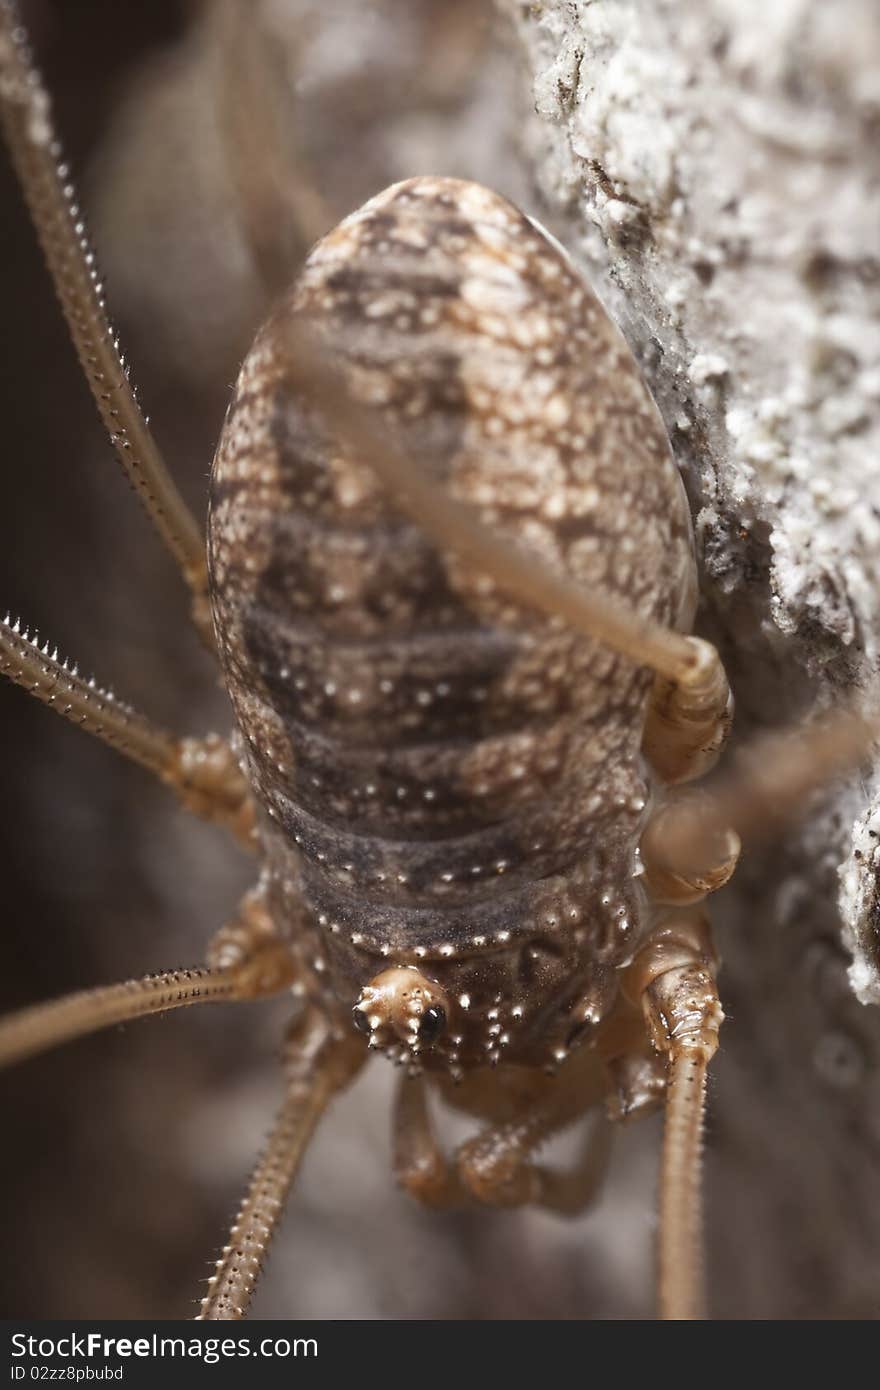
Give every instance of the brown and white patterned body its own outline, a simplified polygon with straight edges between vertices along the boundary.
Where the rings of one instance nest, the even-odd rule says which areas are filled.
[[[608,1013],[619,972],[645,935],[646,902],[635,875],[635,850],[652,786],[640,750],[651,676],[645,669],[495,594],[490,583],[432,547],[352,452],[339,446],[287,380],[284,325],[292,314],[317,322],[355,397],[392,426],[413,462],[500,532],[516,537],[572,576],[662,623],[687,630],[692,619],[695,582],[688,509],[660,419],[621,335],[556,243],[506,201],[475,184],[422,177],[387,189],[320,242],[244,364],[213,470],[209,551],[218,645],[253,785],[261,803],[269,901],[314,996],[326,1010],[349,1012],[368,982],[389,966],[416,966],[451,1002],[447,1030],[420,1060],[454,1074],[494,1061],[551,1066]]]

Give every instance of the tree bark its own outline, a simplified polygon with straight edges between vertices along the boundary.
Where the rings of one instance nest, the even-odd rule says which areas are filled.
[[[735,687],[739,730],[796,722],[855,697],[875,708],[878,696],[880,513],[880,30],[874,0],[747,0],[608,0],[591,3],[498,1],[517,33],[535,113],[522,138],[552,224],[593,280],[638,356],[662,412],[692,501],[702,594],[701,629],[720,645]],[[722,984],[728,1013],[716,1075],[714,1157],[710,1156],[715,1305],[719,1314],[876,1316],[868,1291],[880,1265],[878,1206],[879,1016],[859,1007],[844,980],[863,1004],[880,1002],[877,773],[869,768],[828,793],[801,829],[774,849],[751,851],[721,907]]]

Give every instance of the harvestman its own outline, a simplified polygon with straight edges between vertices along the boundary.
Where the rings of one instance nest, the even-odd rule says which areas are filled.
[[[558,247],[532,222],[489,191],[448,179],[415,179],[386,191],[321,241],[246,360],[214,465],[209,582],[203,537],[170,478],[129,384],[41,88],[10,0],[0,7],[0,102],[5,136],[84,371],[118,457],[191,591],[193,621],[205,643],[217,647],[242,737],[235,747],[218,737],[176,739],[95,686],[10,621],[0,624],[0,669],[46,703],[152,771],[196,814],[225,826],[264,863],[260,883],[210,945],[207,965],[100,988],[22,1011],[0,1023],[0,1062],[9,1063],[96,1028],[186,1004],[260,997],[288,989],[307,997],[286,1038],[286,1097],[202,1306],[202,1318],[242,1317],[304,1150],[323,1109],[376,1048],[404,1066],[395,1121],[395,1167],[401,1184],[430,1205],[536,1203],[571,1212],[590,1201],[601,1169],[607,1132],[601,1127],[572,1172],[556,1173],[531,1161],[541,1142],[605,1100],[619,1118],[666,1103],[660,1194],[659,1289],[663,1316],[690,1318],[702,1313],[700,1156],[706,1073],[722,1018],[709,925],[698,904],[732,875],[740,849],[736,829],[792,813],[808,791],[862,757],[875,727],[849,714],[799,740],[776,739],[712,792],[670,798],[665,789],[704,775],[722,752],[731,717],[729,688],[715,648],[690,635],[696,576],[685,500],[657,413],[617,332]],[[329,527],[328,554],[346,556],[345,584],[326,558],[310,562],[311,611],[290,578],[303,556],[276,553],[281,517],[307,550],[303,521]],[[447,1161],[430,1130],[427,1086],[487,1125]],[[561,483],[534,470],[515,492],[517,428],[541,425],[570,471]],[[313,759],[327,749],[327,816],[291,795],[297,760]],[[361,607],[381,559],[421,626],[406,630],[390,599],[365,618]],[[461,842],[492,854],[493,890],[462,897]],[[351,773],[349,761],[387,781],[388,765],[423,789],[417,812]],[[447,653],[430,691],[414,688],[420,640]],[[533,752],[564,707],[568,744],[540,764]],[[509,348],[523,391],[496,383],[492,341]],[[527,764],[510,806],[492,806],[490,780],[506,790],[513,758]],[[376,727],[375,745],[345,743],[349,717]],[[288,742],[290,708],[310,726],[302,750]],[[371,641],[374,665],[348,657],[353,635]],[[576,429],[593,410],[603,427],[588,444]],[[345,905],[361,899],[364,921],[353,930]],[[327,679],[341,661],[365,679]],[[473,904],[492,930],[463,926]],[[261,508],[272,515],[263,535],[252,528]],[[595,582],[596,554],[612,578]],[[543,936],[527,918],[540,904]],[[288,622],[268,643],[263,627]],[[530,842],[542,815],[550,830]]]

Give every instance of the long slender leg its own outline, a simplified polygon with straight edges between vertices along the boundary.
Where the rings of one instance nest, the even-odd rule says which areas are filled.
[[[66,718],[145,767],[173,790],[187,809],[202,818],[223,824],[251,848],[253,812],[248,785],[227,742],[216,735],[179,740],[94,683],[83,678],[46,645],[42,646],[17,623],[0,619],[0,672]]]
[[[735,764],[706,792],[682,796],[663,810],[662,832],[656,832],[653,851],[662,869],[685,878],[700,877],[709,865],[716,865],[726,837],[734,830],[744,835],[766,832],[793,820],[809,806],[809,794],[860,763],[880,735],[880,719],[846,710],[796,733],[771,734],[758,738],[739,754]]]
[[[109,986],[84,991],[47,1003],[25,1008],[0,1020],[0,1068],[20,1061],[75,1038],[118,1023],[180,1007],[204,1003],[253,999],[279,992],[293,983],[294,971],[291,955],[276,934],[257,893],[244,899],[239,920],[220,931],[209,951],[209,965],[155,974]]]
[[[291,136],[292,117],[290,97],[268,34],[263,32],[259,13],[249,0],[221,0],[214,15],[217,32],[217,99],[218,125],[223,141],[228,172],[235,191],[243,229],[256,268],[269,295],[273,297],[288,286],[297,261],[306,248],[332,227],[335,220],[307,174],[295,139]]]
[[[14,0],[0,0],[0,123],[83,370],[120,463],[192,592],[194,622],[210,646],[213,641],[207,594],[205,547],[201,531],[169,474],[135,396],[126,365],[107,316],[95,263],[52,123],[49,99],[33,64]]]
[[[715,982],[716,962],[705,920],[695,916],[667,920],[654,934],[626,972],[622,987],[629,998],[640,1001],[652,1042],[669,1060],[664,1138],[661,1167],[658,1266],[659,1312],[664,1319],[689,1320],[704,1317],[703,1266],[702,1156],[706,1069],[718,1046],[718,1031],[724,1017]]]
[[[708,1057],[706,1051],[680,1047],[670,1054],[662,1159],[659,1216],[658,1286],[659,1310],[664,1319],[696,1319],[705,1317],[703,1257],[702,1159]]]
[[[0,1020],[0,1067],[13,1064],[77,1037],[118,1023],[188,1005],[243,997],[236,990],[235,970],[194,967],[144,977],[76,993],[52,1002],[27,1008]]]
[[[228,1242],[218,1260],[197,1320],[236,1320],[245,1316],[272,1239],[282,1219],[287,1198],[315,1125],[334,1095],[352,1080],[368,1053],[362,1039],[352,1032],[338,1032],[317,1011],[309,1009],[296,1023],[288,1036],[285,1054],[286,1095],[232,1228]]]

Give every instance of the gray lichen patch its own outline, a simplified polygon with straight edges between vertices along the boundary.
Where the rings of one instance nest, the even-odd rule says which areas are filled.
[[[755,719],[773,724],[802,713],[805,692],[822,707],[841,702],[848,689],[872,699],[880,629],[877,613],[880,541],[880,27],[872,0],[845,0],[832,8],[798,0],[759,5],[691,0],[657,4],[573,5],[557,0],[524,6],[501,0],[516,24],[531,75],[536,118],[525,135],[542,189],[576,257],[588,266],[640,357],[671,434],[695,507],[707,622],[724,643],[741,706]],[[876,937],[866,914],[875,894],[873,855],[849,860],[842,900],[859,998],[876,998],[880,988]]]

